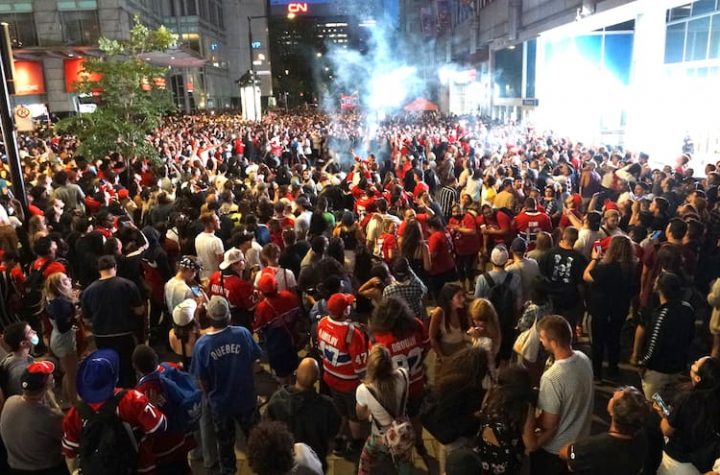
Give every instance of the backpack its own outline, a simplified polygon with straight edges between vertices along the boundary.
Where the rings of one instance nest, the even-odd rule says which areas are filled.
[[[25,293],[24,304],[27,316],[36,316],[42,314],[43,285],[45,280],[44,273],[52,262],[54,261],[48,260],[39,269],[34,269],[31,264],[25,284]]]
[[[188,373],[180,370],[167,363],[160,363],[164,370],[160,372],[156,371],[147,375],[140,379],[140,383],[152,380],[159,380],[166,397],[166,401],[161,408],[168,421],[168,432],[188,433],[198,429],[198,425],[201,414],[202,392],[197,386],[192,376]]]
[[[75,406],[83,422],[83,428],[80,436],[79,447],[79,465],[81,473],[88,475],[127,475],[137,473],[138,453],[134,437],[130,431],[116,413],[119,401],[125,396],[128,390],[122,390],[112,398],[105,402],[97,413],[92,408],[82,401],[78,402]]]
[[[310,320],[305,316],[301,306],[296,307],[280,315],[266,299],[266,302],[277,316],[266,325],[266,329],[274,329],[283,328],[288,334],[293,347],[296,352],[306,348],[310,340]]]
[[[398,414],[394,414],[384,406],[373,389],[368,386],[366,388],[374,399],[391,418],[392,422],[386,428],[382,436],[384,444],[395,461],[396,458],[405,458],[410,455],[416,440],[416,434],[413,426],[406,412],[406,406],[409,388],[409,377],[404,369],[399,369],[405,382],[405,386]],[[378,429],[382,431],[382,428],[374,417],[373,419]]]
[[[499,284],[495,283],[487,271],[482,274],[490,288],[488,293],[487,298],[493,305],[501,321],[503,321],[508,325],[515,322],[515,297],[510,287],[510,283],[512,279],[512,273],[508,272],[503,282]]]

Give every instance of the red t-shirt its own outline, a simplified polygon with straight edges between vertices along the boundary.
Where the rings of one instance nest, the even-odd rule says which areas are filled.
[[[529,238],[530,241],[534,241],[540,231],[544,231],[549,233],[552,232],[552,223],[551,219],[547,214],[537,211],[523,211],[517,215],[514,222],[517,234],[525,238]]]
[[[431,268],[428,275],[439,275],[450,271],[455,268],[455,261],[452,252],[450,237],[446,232],[438,231],[434,231],[430,236],[428,240],[428,245],[431,258]]]
[[[265,298],[259,302],[255,311],[255,316],[253,324],[253,331],[258,331],[280,316],[302,305],[297,295],[287,290],[282,290],[276,294]]]
[[[488,220],[485,219],[484,215],[479,215],[476,219],[477,224],[479,229],[483,225],[490,227],[494,227],[503,230],[505,234],[492,236],[494,239],[495,244],[509,244],[515,236],[512,229],[512,220],[508,215],[501,211],[496,211],[494,219]]]
[[[394,234],[390,233],[383,233],[378,239],[378,243],[380,247],[381,253],[383,258],[387,263],[391,262],[393,257],[397,256],[398,247],[397,240]]]
[[[560,217],[560,218],[558,226],[561,228],[564,228],[572,225],[572,223],[568,217],[564,214]],[[582,219],[582,214],[578,211],[574,209],[570,211],[579,219]]]
[[[475,254],[479,252],[481,248],[481,237],[478,229],[477,228],[475,217],[467,212],[462,218],[458,219],[454,217],[451,217],[448,223],[448,227],[458,225],[463,228],[475,229],[477,231],[472,235],[464,234],[458,231],[452,231],[451,230],[456,253],[461,256],[466,256]]]
[[[217,271],[211,275],[209,282],[209,293],[211,297],[214,295],[224,296],[233,308],[239,308],[251,311],[256,307],[259,297],[253,285],[249,282],[244,280],[236,274],[223,276],[222,285],[221,284],[221,271]]]
[[[373,334],[369,343],[369,349],[376,343],[381,344],[388,349],[393,359],[399,367],[407,368],[410,379],[409,397],[413,398],[422,397],[424,391],[425,377],[423,361],[430,344],[428,333],[427,329],[420,319],[415,318],[416,326],[409,334],[399,337],[396,336],[390,332],[377,332]]]
[[[420,223],[424,239],[428,237],[429,233],[427,226],[427,222],[429,218],[428,214],[424,213],[416,214],[415,219]],[[400,224],[398,228],[398,236],[401,237],[403,236],[407,223],[404,219]]]
[[[61,262],[53,261],[48,265],[43,273],[43,278],[46,279],[51,275],[58,272],[66,273],[66,268]],[[42,257],[38,257],[33,263],[31,267],[32,270],[39,270],[44,266],[48,259]]]
[[[355,390],[360,383],[360,376],[364,373],[367,361],[367,344],[365,336],[356,323],[352,327],[353,333],[350,338],[348,333],[351,329],[349,321],[335,321],[329,317],[325,317],[318,323],[317,336],[323,360],[323,379],[328,386],[337,391],[347,393]]]
[[[138,472],[148,472],[153,470],[155,466],[155,456],[152,445],[152,439],[143,436],[158,432],[162,432],[166,429],[167,423],[166,418],[160,410],[150,403],[144,394],[131,388],[119,402],[116,413],[121,420],[129,424],[133,430],[138,447]],[[78,456],[80,438],[83,426],[81,418],[74,405],[65,416],[63,424],[64,434],[62,442],[63,454],[70,459]],[[88,405],[97,412],[105,403],[92,403]],[[121,391],[120,387],[115,389],[115,394]]]

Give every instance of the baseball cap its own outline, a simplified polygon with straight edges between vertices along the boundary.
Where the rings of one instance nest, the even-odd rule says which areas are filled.
[[[32,363],[26,367],[21,377],[21,386],[24,391],[37,391],[44,389],[51,374],[54,372],[55,366],[51,361],[40,361]]]
[[[329,298],[327,304],[328,311],[335,316],[340,316],[344,313],[346,308],[351,305],[356,301],[355,297],[351,294],[340,293],[336,293]]]
[[[269,273],[263,273],[260,278],[257,285],[258,290],[265,294],[269,294],[275,292],[277,289],[277,284],[276,279],[274,275]]]
[[[510,248],[512,252],[520,253],[524,253],[527,249],[527,245],[526,240],[520,237],[516,237],[512,242],[511,246]]]
[[[212,296],[206,307],[208,317],[213,320],[220,321],[227,319],[230,313],[228,300],[221,296],[216,295]]]
[[[242,251],[236,248],[232,248],[225,252],[223,262],[219,264],[219,268],[223,271],[232,265],[238,262],[245,261],[244,255]]]
[[[117,351],[110,349],[100,349],[92,353],[84,360],[80,364],[77,375],[76,382],[78,393],[84,402],[89,403],[94,403],[103,402],[109,399],[114,393],[114,389],[118,381],[119,369],[119,357]]]
[[[492,250],[490,259],[492,263],[497,266],[504,266],[509,258],[507,248],[503,245],[499,245]]]
[[[172,314],[173,322],[177,325],[182,327],[190,323],[194,320],[194,315],[197,308],[197,302],[193,299],[186,299],[177,305],[174,309]]]
[[[178,263],[178,266],[187,269],[191,269],[199,272],[202,270],[202,266],[198,260],[193,256],[184,255],[186,256],[182,256]]]

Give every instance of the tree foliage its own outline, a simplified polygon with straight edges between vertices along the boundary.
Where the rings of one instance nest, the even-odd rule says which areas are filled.
[[[166,68],[152,65],[145,61],[144,57],[147,53],[168,50],[176,44],[177,36],[162,26],[156,29],[149,29],[136,18],[135,25],[130,31],[130,38],[126,40],[99,39],[99,48],[102,53],[101,57],[88,57],[83,64],[83,79],[75,83],[76,90],[82,94],[91,94],[97,97],[98,105],[95,112],[80,114],[61,120],[56,126],[57,133],[75,135],[80,143],[78,153],[90,159],[102,158],[111,152],[118,152],[128,158],[136,156],[157,160],[157,152],[146,139],[147,135],[160,124],[163,115],[174,110],[171,92],[164,87]]]

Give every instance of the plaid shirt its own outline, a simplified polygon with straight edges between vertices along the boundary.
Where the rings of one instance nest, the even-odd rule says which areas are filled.
[[[383,292],[383,298],[394,297],[405,301],[413,312],[420,318],[426,317],[426,311],[423,302],[423,298],[427,293],[427,288],[423,282],[410,270],[411,275],[409,279],[405,281],[396,281],[386,287]]]

